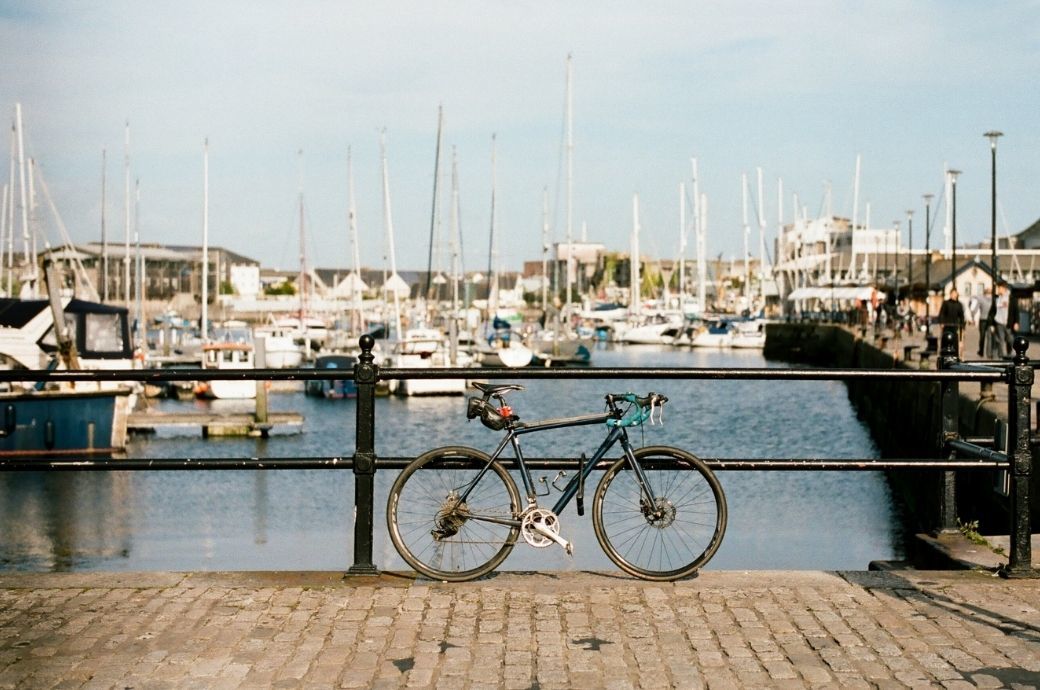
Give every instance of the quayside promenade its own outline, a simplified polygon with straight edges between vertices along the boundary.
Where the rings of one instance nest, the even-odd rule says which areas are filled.
[[[339,573],[92,573],[0,575],[0,688],[330,688],[334,687],[541,688],[789,688],[846,687],[1024,688],[1040,686],[1040,580],[1003,580],[981,571],[895,571],[879,572],[706,572],[686,581],[664,584],[642,582],[618,575],[575,572],[503,573],[475,583],[445,584],[390,574],[345,578]]]

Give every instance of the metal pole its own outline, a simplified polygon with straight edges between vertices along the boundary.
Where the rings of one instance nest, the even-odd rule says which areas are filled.
[[[909,309],[913,310],[912,303],[914,290],[913,283],[913,264],[912,255],[913,243],[912,222],[913,210],[907,209],[908,235],[908,246],[907,261],[908,283],[908,296],[907,300]]]
[[[947,442],[958,438],[958,422],[959,382],[955,380],[942,380],[940,384],[941,416],[941,426],[938,447],[941,453],[951,460],[955,457],[955,452],[948,449]],[[956,474],[950,470],[943,470],[939,490],[939,513],[936,534],[957,532],[956,495]],[[942,333],[941,352],[937,365],[940,370],[950,369],[959,363],[957,330],[955,326],[945,326]]]
[[[1031,564],[1031,520],[1030,489],[1032,458],[1030,442],[1031,416],[1031,392],[1035,374],[1027,356],[1028,341],[1022,336],[1016,336],[1013,345],[1015,355],[1009,370],[1008,420],[1009,458],[1011,466],[1010,499],[1011,504],[1010,551],[1008,570],[1010,576],[1034,576]]]
[[[1003,134],[999,131],[991,130],[983,135],[990,140],[991,146],[991,273],[991,296],[990,305],[987,316],[987,328],[983,331],[992,339],[991,333],[994,327],[996,310],[997,290],[999,271],[997,260],[996,224],[997,208],[996,175],[996,161],[997,139]],[[992,357],[992,346],[988,351]]]
[[[362,351],[353,372],[358,391],[356,407],[356,448],[354,457],[355,493],[354,561],[347,573],[353,575],[373,575],[379,573],[373,562],[374,475],[376,470],[376,460],[374,442],[375,387],[379,375],[378,366],[374,362],[373,350],[375,342],[371,335],[365,334],[358,340]]]
[[[931,228],[930,221],[930,202],[933,197],[932,193],[923,195],[926,205],[926,212],[925,229],[926,237],[925,286],[925,320],[926,328],[928,327],[930,318],[930,266],[931,262],[930,243],[930,232]]]
[[[957,236],[957,206],[956,202],[957,194],[957,178],[961,171],[951,169],[946,172],[950,176],[951,186],[951,197],[950,201],[951,205],[951,273],[950,278],[951,286],[951,290],[956,288],[955,278],[957,269],[957,254],[956,250]]]

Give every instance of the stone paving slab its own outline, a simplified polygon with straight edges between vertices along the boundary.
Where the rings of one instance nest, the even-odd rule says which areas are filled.
[[[503,573],[472,583],[446,584],[399,574],[346,578],[339,573],[178,573],[0,574],[0,688],[421,688],[739,688],[1040,687],[1040,580],[1003,580],[978,571],[904,571],[874,572],[761,571],[704,573],[679,583],[648,583],[609,573]]]

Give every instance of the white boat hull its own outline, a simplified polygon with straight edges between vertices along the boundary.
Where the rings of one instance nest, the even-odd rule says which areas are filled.
[[[498,367],[521,368],[531,364],[534,354],[530,349],[525,346],[513,342],[510,346],[497,348],[490,347],[480,350],[480,361],[483,366]]]
[[[237,399],[254,399],[256,395],[256,382],[252,380],[210,380],[203,383],[199,390],[200,396],[212,399],[232,400]]]

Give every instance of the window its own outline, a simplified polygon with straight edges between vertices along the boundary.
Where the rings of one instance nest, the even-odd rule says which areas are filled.
[[[85,351],[96,353],[115,353],[122,354],[124,350],[122,323],[119,314],[101,314],[89,313],[84,315],[86,326],[84,347]]]

